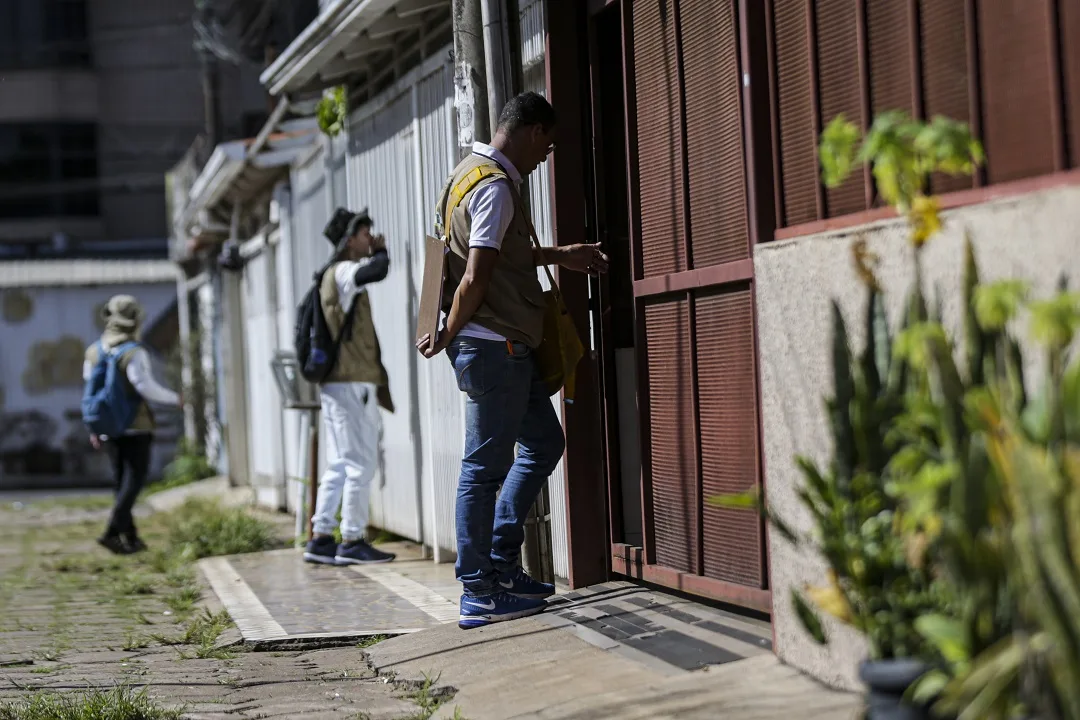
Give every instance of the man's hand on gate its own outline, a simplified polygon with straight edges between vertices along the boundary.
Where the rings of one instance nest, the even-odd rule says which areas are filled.
[[[431,339],[430,334],[426,334],[417,341],[416,346],[418,350],[424,357],[429,359],[439,354],[447,347],[448,343],[443,339],[448,335],[444,332],[440,332],[437,336],[434,344],[431,344]]]
[[[599,244],[580,244],[560,248],[561,252],[557,260],[559,265],[571,270],[593,274],[607,273],[610,258],[602,252]]]

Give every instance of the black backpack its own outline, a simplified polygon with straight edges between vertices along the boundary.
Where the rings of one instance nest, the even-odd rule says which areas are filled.
[[[337,339],[333,338],[322,309],[320,298],[320,290],[323,278],[330,266],[326,266],[315,274],[313,284],[303,298],[297,309],[297,319],[294,331],[294,346],[301,375],[309,382],[317,384],[324,382],[337,364],[341,343],[351,336],[358,296],[353,301],[347,313],[342,330]]]

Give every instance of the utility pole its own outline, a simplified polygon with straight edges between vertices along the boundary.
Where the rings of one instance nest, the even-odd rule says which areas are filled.
[[[509,34],[505,0],[481,0],[485,64],[486,68],[489,123],[492,130],[497,129],[499,116],[503,107],[513,94],[511,55],[509,47]]]
[[[491,127],[489,123],[488,101],[485,72],[485,52],[481,0],[452,0],[453,22],[455,77],[455,106],[457,118],[459,159],[470,154],[473,142],[490,140]]]

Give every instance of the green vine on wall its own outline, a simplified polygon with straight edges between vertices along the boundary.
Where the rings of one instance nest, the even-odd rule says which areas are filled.
[[[316,114],[319,127],[323,133],[332,138],[344,131],[347,120],[347,98],[344,86],[338,86],[327,92],[317,105]]]

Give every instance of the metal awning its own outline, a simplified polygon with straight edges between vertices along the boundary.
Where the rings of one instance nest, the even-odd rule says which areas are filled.
[[[423,32],[450,24],[449,0],[336,0],[298,36],[259,78],[273,96],[321,90],[336,84],[348,76],[371,74],[386,69],[386,58],[396,56],[403,43],[407,45],[415,44]]]
[[[319,134],[316,120],[311,115],[311,102],[295,107],[284,97],[256,138],[223,143],[218,145],[193,183],[186,206],[180,214],[175,229],[176,237],[227,236],[232,207],[255,198],[271,189],[275,183],[287,177],[292,163],[309,151],[316,142]]]
[[[40,287],[64,287],[170,283],[175,283],[177,279],[177,267],[167,260],[33,260],[0,262],[0,289]]]

